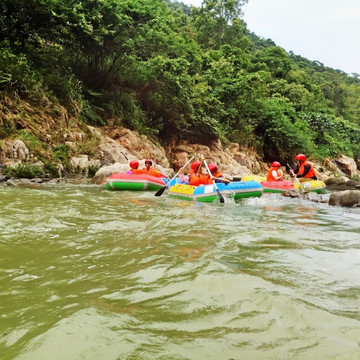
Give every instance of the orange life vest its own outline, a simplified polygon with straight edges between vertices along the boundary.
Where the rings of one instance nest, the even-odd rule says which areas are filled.
[[[200,185],[200,178],[197,174],[197,173],[192,170],[190,170],[188,174],[189,178],[189,185],[198,186]]]
[[[281,175],[278,170],[280,169],[276,167],[271,167],[268,172],[267,177],[267,181],[278,181],[279,179],[274,178],[272,172],[275,170],[278,177],[282,176]]]
[[[130,170],[132,173],[133,174],[139,175],[143,174],[143,171],[139,169],[130,169]]]
[[[167,177],[161,173],[154,168],[155,167],[150,167],[149,171],[146,167],[142,169],[143,174],[152,175],[150,176],[159,177]]]
[[[299,168],[298,173],[298,175],[302,175],[304,173],[305,169],[305,165],[308,165],[310,168],[309,172],[303,177],[308,178],[316,178],[316,174],[314,169],[312,165],[308,162],[306,161],[304,162],[303,162]]]
[[[218,169],[215,174],[212,174],[212,176],[216,178],[220,178],[224,176],[223,175]],[[209,176],[211,175],[207,175],[207,180],[206,184],[212,184],[213,182],[211,177]]]
[[[208,174],[199,173],[201,174],[199,176],[200,184],[205,185],[209,184],[208,183]]]

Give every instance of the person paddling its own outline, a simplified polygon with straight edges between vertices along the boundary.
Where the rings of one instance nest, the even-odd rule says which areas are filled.
[[[200,185],[200,180],[201,162],[197,160],[191,164],[191,168],[187,176],[188,176],[188,179],[189,185],[198,186]]]
[[[207,175],[206,184],[212,184],[214,179],[217,183],[218,182],[230,183],[230,181],[224,177],[224,176],[220,170],[219,172],[217,165],[214,163],[209,163],[208,166],[209,171],[210,171],[212,176],[210,176],[210,174]]]
[[[194,161],[191,165],[191,169],[187,175],[183,175],[181,172],[180,178],[180,182],[183,183],[195,186],[199,186],[212,184],[212,178],[217,182],[221,182],[228,183],[231,181],[226,179],[222,173],[218,169],[217,165],[214,163],[210,163],[208,166],[210,173],[211,171],[211,176],[206,172],[205,174],[202,170],[202,165],[204,161],[203,155],[201,157],[201,161]]]
[[[317,180],[316,173],[313,167],[310,163],[306,161],[306,156],[303,154],[298,154],[295,159],[296,159],[297,163],[297,167],[293,170],[291,169],[290,171],[294,177],[298,178],[301,181]]]
[[[187,176],[189,178],[187,178],[189,185],[197,186],[206,185],[207,183],[207,179],[208,175],[202,171],[202,167],[204,159],[202,155],[201,156],[201,161],[194,161],[191,165],[191,169],[189,172]],[[183,177],[184,180],[187,177]]]

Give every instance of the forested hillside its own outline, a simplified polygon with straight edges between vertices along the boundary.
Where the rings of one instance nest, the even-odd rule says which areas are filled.
[[[159,139],[164,143],[186,140],[204,142],[217,138],[252,147],[267,160],[287,161],[298,151],[319,159],[342,153],[357,159],[360,155],[360,81],[358,75],[349,76],[345,73],[287,52],[268,39],[262,39],[250,32],[242,18],[242,6],[246,0],[204,0],[201,8],[189,7],[179,2],[160,0],[2,0],[0,4],[0,94],[15,99],[24,99],[34,107],[46,98],[64,105],[72,115],[91,125],[121,125]],[[9,124],[1,118],[0,129],[0,140],[10,137],[16,138],[22,127],[17,124]]]

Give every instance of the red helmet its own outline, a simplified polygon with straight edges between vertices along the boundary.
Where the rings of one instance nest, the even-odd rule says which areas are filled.
[[[296,156],[296,160],[303,161],[307,160],[306,159],[306,156],[303,154],[299,154]]]
[[[209,163],[208,166],[208,167],[211,173],[212,172],[217,170],[217,165],[213,163]]]
[[[129,164],[130,166],[130,168],[135,169],[137,169],[139,165],[139,162],[136,160],[131,160]]]
[[[281,167],[281,164],[278,162],[276,161],[272,163],[272,167]]]
[[[148,161],[152,166],[152,160],[148,158],[146,159],[145,160],[145,165]]]
[[[200,161],[194,161],[191,165],[191,167],[193,171],[197,171],[197,170],[201,163]]]

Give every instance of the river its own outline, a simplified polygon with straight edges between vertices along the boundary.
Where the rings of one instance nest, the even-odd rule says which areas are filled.
[[[301,199],[285,198],[278,194],[265,194],[260,198],[249,198],[237,203],[228,200],[223,204],[196,203],[169,198],[166,191],[160,198],[149,192],[111,192],[94,185],[58,185],[25,187],[0,186],[1,211],[0,224],[0,360],[13,360],[186,360],[247,360],[360,359],[360,209],[334,207]]]

